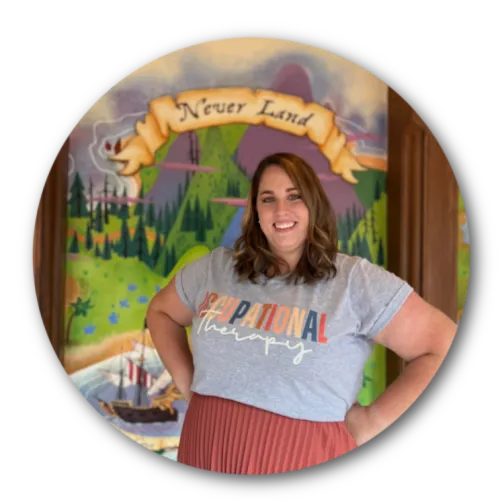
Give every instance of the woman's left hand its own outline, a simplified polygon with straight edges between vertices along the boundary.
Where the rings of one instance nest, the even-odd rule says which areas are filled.
[[[358,446],[360,446],[368,441],[376,435],[373,428],[373,423],[370,418],[368,407],[366,407],[355,405],[346,413],[345,422],[349,432],[356,442]]]

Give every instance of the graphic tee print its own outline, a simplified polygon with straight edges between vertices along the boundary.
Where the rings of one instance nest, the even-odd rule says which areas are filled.
[[[385,327],[413,290],[410,286],[391,273],[360,258],[339,254],[337,258],[337,277],[312,285],[287,285],[282,277],[256,283],[239,282],[233,268],[232,250],[221,247],[180,270],[176,276],[176,287],[181,300],[195,313],[191,334],[195,370],[192,391],[202,394],[219,396],[248,404],[289,417],[317,421],[342,421],[361,389],[364,366],[374,346],[373,337]]]

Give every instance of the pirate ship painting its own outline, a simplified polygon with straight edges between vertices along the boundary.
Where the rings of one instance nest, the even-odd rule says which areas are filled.
[[[142,330],[142,336],[126,351],[70,375],[72,380],[89,403],[115,427],[130,438],[147,448],[160,453],[175,452],[178,445],[187,405],[172,379],[170,374],[164,367],[155,349],[147,345],[145,341],[146,330]]]
[[[173,402],[183,398],[174,384],[170,383],[172,379],[167,371],[159,378],[155,378],[144,366],[146,347],[144,343],[135,343],[136,348],[140,349],[140,358],[138,362],[128,357],[124,359],[126,363],[124,368],[123,352],[120,358],[120,368],[118,373],[108,370],[102,370],[102,374],[109,382],[117,387],[116,399],[107,402],[97,397],[99,404],[106,414],[112,417],[117,417],[128,423],[149,423],[178,421],[178,411],[172,406]],[[125,387],[133,387],[135,391],[133,402],[125,398]],[[152,395],[159,390],[162,391],[157,395]],[[168,385],[165,391],[160,390]]]

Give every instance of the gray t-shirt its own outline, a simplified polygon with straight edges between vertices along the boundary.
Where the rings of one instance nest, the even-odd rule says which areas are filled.
[[[287,285],[282,278],[275,278],[259,284],[238,281],[233,266],[232,249],[220,247],[196,261],[185,266],[176,274],[176,288],[182,302],[195,313],[192,325],[191,337],[195,370],[192,391],[204,395],[212,395],[237,401],[293,418],[315,421],[342,421],[361,390],[364,366],[374,346],[373,337],[387,325],[414,289],[396,276],[362,258],[338,254],[336,278],[313,285]]]

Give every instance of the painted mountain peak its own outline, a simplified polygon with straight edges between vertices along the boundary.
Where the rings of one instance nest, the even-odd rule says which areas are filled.
[[[152,200],[155,205],[161,206],[166,202],[172,202],[177,197],[177,186],[184,183],[186,176],[186,172],[181,170],[174,170],[160,167],[157,179],[148,193],[147,198]],[[183,133],[176,137],[169,149],[162,163],[177,163],[192,164],[196,161],[194,156],[200,149],[198,138],[195,133]]]
[[[309,103],[313,101],[313,95],[309,77],[305,69],[299,64],[295,63],[291,63],[285,65],[280,69],[275,77],[271,87],[274,91],[299,97],[304,100],[304,102]]]
[[[325,191],[334,210],[337,215],[344,215],[346,211],[355,207],[359,212],[363,213],[365,209],[356,194],[354,186],[331,172],[328,160],[308,137],[298,137],[288,133],[261,125],[250,125],[239,144],[236,155],[236,162],[251,177],[255,171],[261,159],[271,154],[286,152],[292,153],[301,157],[311,165],[322,181]],[[311,84],[309,77],[304,69],[299,64],[287,64],[277,74],[270,88],[275,91],[297,96],[308,102],[313,100]]]

